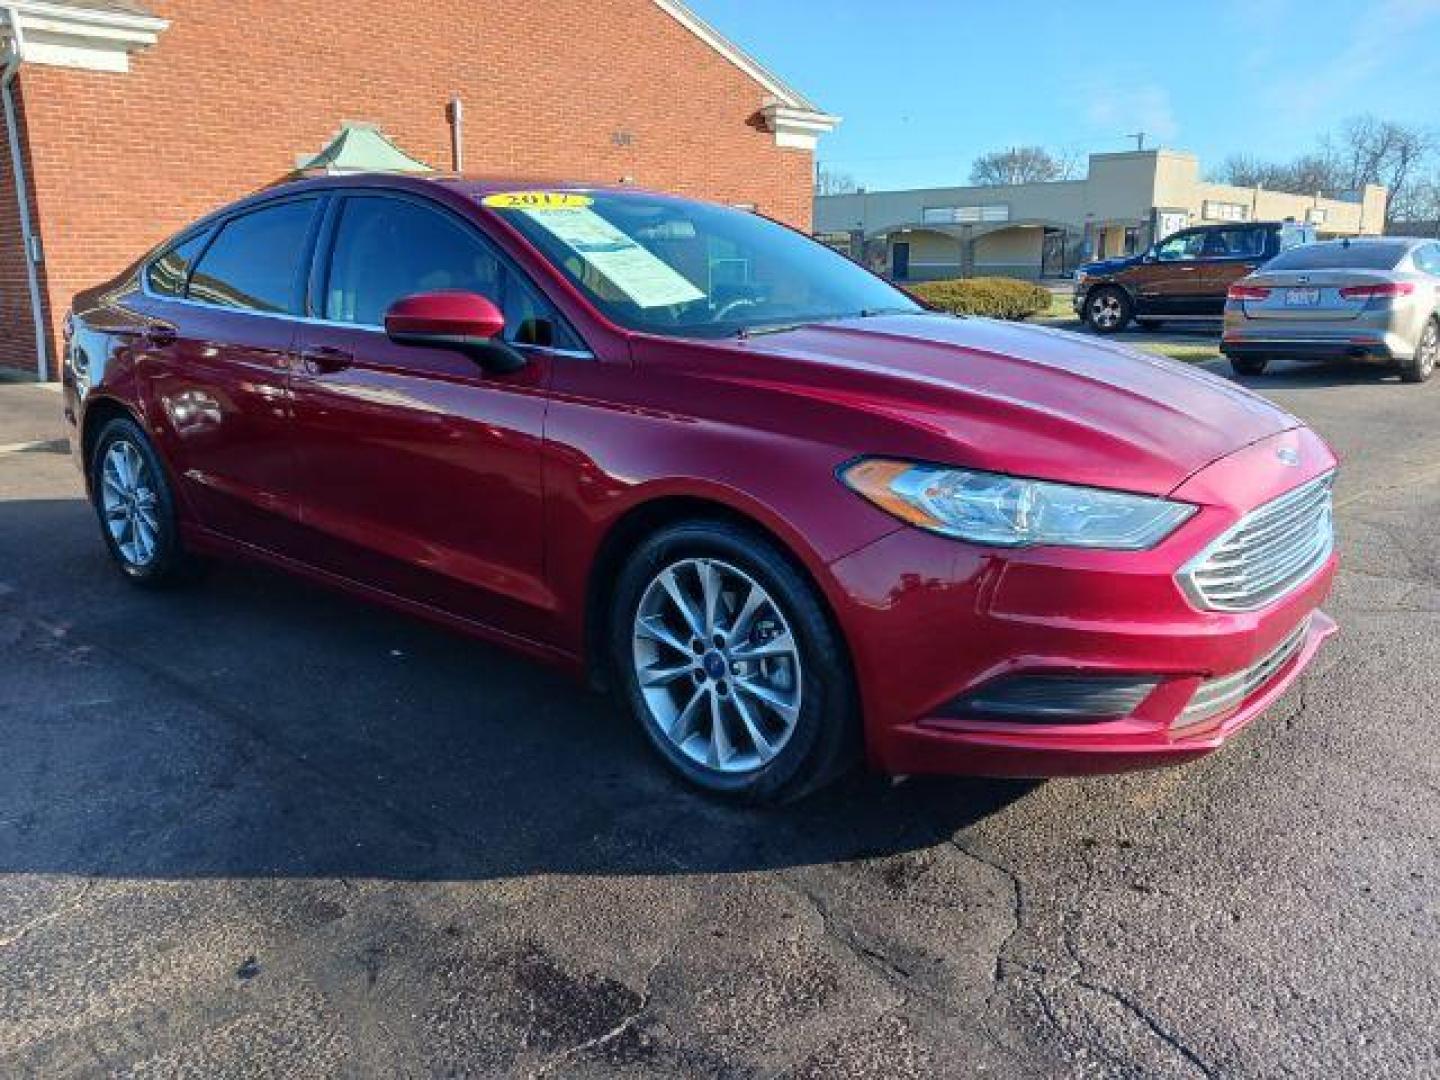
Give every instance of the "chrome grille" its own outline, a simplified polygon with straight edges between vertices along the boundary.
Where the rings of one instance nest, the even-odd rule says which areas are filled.
[[[1285,595],[1308,578],[1329,558],[1334,546],[1332,487],[1333,472],[1303,485],[1256,509],[1235,524],[1180,571],[1177,580],[1196,605],[1206,609],[1225,611],[1255,610]]]
[[[1177,729],[1194,725],[1238,706],[1253,693],[1265,685],[1290,660],[1298,653],[1305,641],[1310,625],[1309,616],[1274,649],[1257,663],[1238,672],[1204,682],[1172,726]]]

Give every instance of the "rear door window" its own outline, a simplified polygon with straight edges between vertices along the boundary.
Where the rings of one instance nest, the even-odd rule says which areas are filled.
[[[1264,230],[1253,228],[1216,229],[1207,236],[1205,252],[1206,258],[1258,259],[1265,254],[1266,234]]]
[[[301,270],[318,201],[314,198],[293,200],[248,212],[227,222],[192,272],[187,293],[190,299],[218,306],[266,313],[295,315],[300,313]]]
[[[159,296],[171,298],[183,297],[194,260],[203,249],[210,234],[210,230],[205,230],[176,244],[149,264],[146,270],[146,281],[150,291]]]

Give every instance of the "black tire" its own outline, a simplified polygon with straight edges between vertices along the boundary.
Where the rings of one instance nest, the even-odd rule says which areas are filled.
[[[1268,365],[1268,359],[1264,357],[1244,356],[1231,356],[1229,358],[1232,369],[1237,376],[1259,376],[1264,373]]]
[[[139,586],[158,588],[188,583],[196,577],[201,565],[184,551],[177,526],[173,496],[163,464],[142,429],[129,417],[117,417],[106,422],[96,439],[89,466],[90,489],[102,536],[113,559],[126,579]],[[127,553],[107,521],[105,466],[107,458],[121,444],[131,447],[144,464],[145,490],[153,492],[153,502],[146,500],[153,522],[153,546],[147,558],[139,559]]]
[[[1094,332],[1107,335],[1120,332],[1128,326],[1134,315],[1133,303],[1125,290],[1116,286],[1100,286],[1089,293],[1086,298],[1083,317],[1085,322]]]
[[[1151,318],[1136,318],[1136,324],[1140,329],[1148,331],[1154,331],[1163,325],[1163,321]]]
[[[1400,364],[1399,368],[1401,380],[1407,383],[1422,383],[1428,381],[1433,375],[1440,360],[1440,318],[1432,318],[1425,327],[1412,358]]]
[[[792,802],[838,778],[858,761],[861,744],[859,710],[845,647],[813,585],[772,542],[753,531],[729,522],[698,520],[671,525],[643,540],[625,564],[616,584],[607,630],[609,653],[620,692],[655,749],[682,778],[708,793],[755,805]],[[648,591],[666,569],[686,565],[688,560],[711,561],[740,572],[766,592],[798,649],[800,705],[786,740],[769,760],[746,772],[727,772],[697,762],[666,734],[641,689],[637,658],[636,619]],[[678,700],[694,691],[683,678],[674,684]],[[713,743],[713,722],[704,722]],[[733,614],[736,598],[728,599]]]

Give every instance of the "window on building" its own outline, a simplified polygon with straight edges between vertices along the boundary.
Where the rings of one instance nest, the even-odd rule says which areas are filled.
[[[187,294],[190,298],[225,307],[272,313],[298,314],[300,289],[299,273],[307,237],[317,204],[315,199],[300,199],[269,206],[229,220],[193,270]]]
[[[1322,207],[1310,207],[1306,213],[1306,219],[1307,223],[1317,225],[1322,225],[1326,223],[1327,215],[1327,209]]]
[[[146,281],[151,291],[159,296],[178,298],[184,296],[186,284],[194,261],[202,249],[210,234],[209,230],[205,230],[176,244],[153,261],[146,269]]]
[[[335,235],[323,305],[325,319],[367,326],[380,326],[387,309],[398,299],[419,293],[442,290],[464,290],[485,296],[502,309],[506,317],[505,340],[518,344],[579,348],[581,344],[550,305],[470,229],[447,215],[407,200],[380,197],[354,196],[346,199]]]
[[[1249,221],[1249,206],[1244,203],[1206,200],[1203,205],[1203,215],[1207,220],[1228,221]]]
[[[1139,249],[1140,245],[1140,231],[1138,227],[1125,227],[1124,242],[1124,255],[1134,255]]]
[[[922,209],[922,222],[928,224],[962,224],[1004,222],[1010,220],[1010,208],[1008,204],[987,204],[981,205],[934,207]]]

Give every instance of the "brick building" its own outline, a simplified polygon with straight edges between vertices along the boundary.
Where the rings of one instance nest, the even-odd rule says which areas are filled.
[[[742,204],[808,229],[815,139],[838,123],[674,0],[431,0],[415,5],[365,0],[0,0],[7,134],[0,161],[0,365],[39,371],[55,378],[55,339],[72,294],[117,272],[183,223],[248,191],[282,180],[326,147],[347,122],[371,124],[406,154],[442,171],[461,164],[466,173],[622,181]]]

